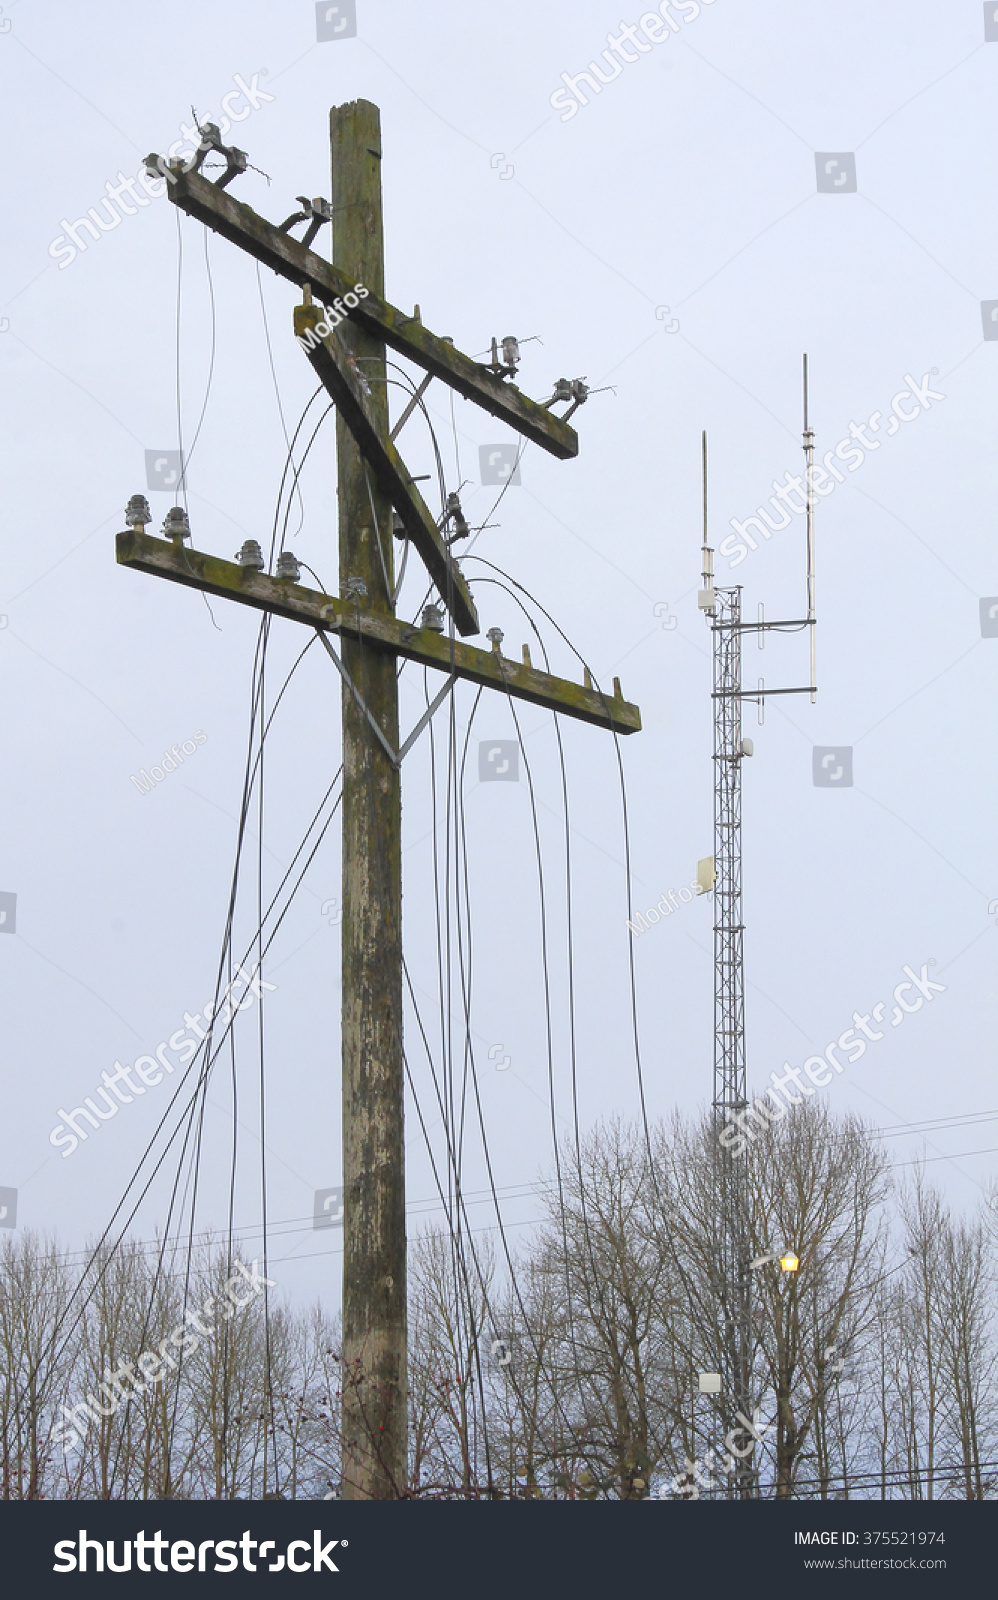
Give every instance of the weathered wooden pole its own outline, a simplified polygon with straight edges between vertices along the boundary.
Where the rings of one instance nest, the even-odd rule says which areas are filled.
[[[593,683],[587,667],[582,686],[533,669],[526,646],[521,663],[442,634],[401,624],[394,615],[392,507],[462,637],[479,633],[472,594],[433,517],[388,438],[385,344],[561,460],[576,456],[579,440],[567,421],[589,390],[559,378],[552,399],[540,405],[507,380],[515,369],[475,361],[384,300],[380,114],[373,104],[359,100],[331,110],[333,262],[322,257],[290,231],[292,224],[325,215],[325,208],[295,214],[278,227],[235,198],[225,185],[244,168],[243,153],[222,147],[228,166],[219,181],[153,154],[146,161],[166,176],[172,202],[303,290],[294,332],[337,409],[340,597],[334,598],[285,579],[145,534],[144,496],[133,496],[116,551],[120,563],[312,626],[339,635],[347,681],[343,691],[342,1086],[344,1218],[342,1494],[349,1499],[393,1499],[407,1490],[406,1274],[401,909],[401,809],[398,732],[397,662],[399,657],[624,735],[641,728],[639,708],[624,701],[617,678],[611,696]],[[564,417],[551,412],[554,400],[572,401]]]
[[[404,1082],[402,1052],[401,832],[400,778],[351,692],[343,686],[342,949],[342,1123],[344,1187],[342,1493],[348,1499],[391,1499],[407,1487],[406,1253],[404,1163]],[[377,296],[384,295],[380,114],[376,105],[362,100],[331,109],[333,263]],[[339,412],[337,439],[340,592],[366,612],[393,615],[392,513]],[[399,747],[396,663],[393,655],[343,637],[342,658],[354,684],[394,750]],[[388,415],[384,344],[347,316],[337,329],[369,391],[369,413],[387,437]]]

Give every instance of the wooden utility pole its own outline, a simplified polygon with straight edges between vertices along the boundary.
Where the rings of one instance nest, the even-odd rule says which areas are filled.
[[[343,679],[342,1070],[344,1224],[342,1497],[389,1500],[407,1492],[406,1263],[403,1115],[400,768],[407,750],[458,677],[623,735],[640,729],[639,709],[623,700],[618,680],[607,695],[586,674],[582,686],[534,669],[525,645],[522,663],[503,657],[498,629],[487,651],[455,639],[481,631],[473,596],[446,537],[447,520],[433,517],[389,436],[385,350],[386,344],[559,459],[577,454],[577,434],[551,406],[568,401],[572,413],[588,394],[582,381],[560,379],[550,400],[539,405],[515,386],[516,355],[480,365],[384,300],[380,117],[377,107],[362,100],[331,110],[332,202],[316,199],[277,227],[229,195],[225,187],[247,167],[245,153],[223,146],[217,129],[206,126],[194,171],[150,155],[146,164],[166,176],[172,202],[303,289],[294,317],[295,335],[337,407],[340,596],[329,596],[259,569],[259,560],[236,564],[184,547],[184,534],[159,540],[144,532],[149,518],[142,495],[129,502],[129,529],[117,536],[118,563],[314,627]],[[452,621],[448,636],[441,615],[418,627],[395,617],[392,512],[396,532],[416,549]],[[399,657],[448,675],[444,688],[404,743],[399,743],[397,674]],[[308,248],[320,226],[332,217],[333,261],[328,262]],[[226,157],[223,176],[210,183],[199,169],[212,149]],[[309,220],[304,241],[291,236],[291,226]],[[341,638],[339,658],[328,639]]]
[[[392,1498],[406,1488],[406,1255],[403,1115],[401,884],[401,778],[345,681],[342,687],[343,789],[342,850],[342,1122],[344,1214],[343,1336],[343,1498]],[[384,293],[380,115],[375,105],[361,101],[331,110],[333,264],[381,298]],[[357,592],[357,579],[365,585],[364,611],[394,616],[392,513],[341,412],[336,415],[340,593]],[[367,708],[393,749],[399,749],[396,660],[358,640],[343,640],[342,659]],[[347,321],[342,340],[369,388],[368,415],[383,439],[389,434],[384,342]]]

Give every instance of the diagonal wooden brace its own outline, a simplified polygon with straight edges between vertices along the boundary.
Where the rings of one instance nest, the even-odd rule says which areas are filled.
[[[480,633],[479,617],[466,581],[437,528],[436,523],[390,439],[383,436],[370,417],[359,374],[335,329],[321,337],[315,330],[324,321],[318,308],[312,305],[295,307],[294,324],[296,336],[307,348],[308,360],[339,410],[387,498],[401,518],[406,533],[417,550],[462,636]]]
[[[571,459],[578,455],[578,436],[573,428],[512,385],[425,328],[419,321],[370,293],[349,314],[370,333],[559,459]],[[183,172],[181,163],[155,157],[168,181],[168,196],[174,204],[250,254],[283,277],[303,288],[310,286],[327,306],[354,292],[354,284],[337,268],[196,171]]]

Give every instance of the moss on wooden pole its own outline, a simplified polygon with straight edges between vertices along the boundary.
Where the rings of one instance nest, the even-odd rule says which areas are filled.
[[[486,651],[429,630],[418,628],[383,611],[373,614],[347,602],[292,582],[130,528],[117,535],[117,560],[121,564],[282,617],[355,638],[370,646],[570,717],[626,735],[641,730],[640,708],[623,699],[618,679],[614,678],[612,694],[585,682],[582,686],[503,656],[497,647]]]
[[[349,1499],[396,1499],[407,1487],[406,1269],[402,1028],[401,817],[397,660],[398,656],[623,735],[641,729],[640,709],[624,700],[617,678],[610,695],[594,684],[586,667],[582,686],[534,669],[525,644],[522,663],[503,657],[497,632],[490,652],[395,618],[391,495],[410,539],[423,558],[463,634],[479,630],[474,600],[389,438],[385,354],[386,343],[557,457],[575,456],[578,436],[563,420],[384,301],[380,114],[373,104],[359,100],[331,110],[333,263],[328,263],[205,178],[171,163],[168,191],[173,202],[287,278],[331,302],[339,294],[352,313],[337,325],[338,342],[313,351],[314,363],[336,399],[340,597],[329,596],[286,579],[147,535],[138,524],[117,535],[118,563],[340,635],[347,682],[343,689],[342,1088],[344,1214],[342,1492]],[[306,334],[316,319],[307,291],[295,331]],[[353,306],[353,283],[368,291]]]
[[[407,1487],[406,1269],[402,1028],[401,862],[401,780],[352,695],[343,688],[342,1138],[344,1190],[342,1476],[344,1499],[390,1499]],[[380,115],[375,105],[362,100],[331,109],[333,263],[380,297],[384,294]],[[391,511],[342,416],[337,414],[340,585],[344,596],[364,583],[363,610],[392,615],[393,549]],[[393,749],[399,748],[396,660],[360,640],[342,638],[343,662]],[[340,330],[371,390],[371,413],[387,438],[388,415],[383,342],[348,319]]]
[[[559,459],[572,459],[578,454],[578,436],[571,426],[541,404],[520,393],[516,386],[428,331],[416,318],[385,302],[367,283],[369,294],[352,313],[352,318],[393,348]],[[163,165],[169,172],[168,194],[176,205],[293,283],[312,287],[320,300],[329,305],[352,290],[357,279],[337,270],[293,236],[281,230],[199,172],[184,172],[180,160]]]

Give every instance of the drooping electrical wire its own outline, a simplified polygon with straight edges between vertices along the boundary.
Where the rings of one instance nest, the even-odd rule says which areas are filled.
[[[565,864],[569,1052],[576,1172],[585,1249],[590,1263],[593,1284],[605,1315],[606,1309],[590,1228],[586,1190],[582,1169],[578,1087],[573,928],[573,908],[568,777],[559,718],[555,712],[552,716],[557,745],[563,804]],[[542,959],[544,976],[550,1112],[568,1303],[569,1337],[577,1372],[578,1360],[572,1290],[572,1274],[567,1242],[567,1226],[556,1119],[551,1022],[550,984],[545,931],[542,935]],[[507,689],[507,698],[527,772],[542,911],[542,925],[546,930],[540,836],[533,781],[513,700]],[[551,665],[546,643],[530,611],[508,583],[495,579],[480,579],[479,582],[497,585],[512,599],[522,612],[538,643],[546,672],[550,673]]]
[[[196,1130],[190,1187],[190,1219],[183,1300],[185,1315],[189,1296],[190,1271],[193,1257],[193,1245],[203,1121],[207,1100],[208,1077],[211,1065],[225,1043],[225,1035],[214,1054],[210,1054],[212,1045],[214,1022],[218,1009],[221,981],[223,974],[228,976],[227,993],[231,993],[233,976],[231,938],[246,825],[255,777],[260,765],[266,737],[281,700],[298,666],[314,640],[310,640],[297,657],[286,677],[270,715],[262,724],[259,745],[254,759],[254,730],[262,714],[262,696],[260,691],[258,674],[265,646],[265,632],[261,626],[254,666],[254,690],[251,700],[251,710],[246,762],[237,838],[237,845],[222,954],[213,1002],[212,1013],[204,1043],[206,1065],[180,1123],[185,1130],[169,1205],[162,1249],[150,1293],[142,1334],[144,1340],[155,1297],[156,1290],[162,1270],[167,1237],[176,1201],[177,1187],[192,1131],[196,1124]],[[223,1359],[225,1375],[223,1397],[223,1440],[226,1431],[228,1418],[228,1324],[223,1331]],[[183,1364],[182,1351],[174,1384],[174,1406],[171,1418],[170,1437],[172,1442]],[[300,846],[266,914],[261,911],[257,938],[283,886],[293,869],[303,846]],[[235,1164],[237,1145],[237,1128],[234,1105],[232,1170],[230,1178],[230,1205],[235,1178]],[[227,1272],[231,1272],[233,1259],[232,1240],[232,1213],[230,1208]],[[233,1076],[235,1071],[233,1016],[226,1029],[232,1055]],[[148,1184],[128,1220],[131,1221],[148,1189]],[[294,897],[293,893],[282,913],[281,921]],[[252,940],[242,961],[248,960],[252,946]],[[124,1229],[115,1247],[121,1243],[125,1235]],[[306,841],[315,821],[314,817],[306,836]],[[258,970],[262,957],[258,949]],[[335,786],[335,778],[325,799]],[[192,1068],[197,1060],[196,1055],[191,1062]],[[173,1105],[172,1100],[164,1119]]]
[[[203,426],[209,402],[215,366],[216,346],[216,309],[214,288],[211,270],[209,245],[211,236],[210,230],[204,225],[204,246],[206,275],[209,295],[211,320],[211,335],[209,363],[204,396],[200,414],[186,459],[181,453],[181,482],[184,488],[186,509],[186,485],[188,468],[195,451]],[[178,312],[179,310],[179,288],[178,290]],[[178,414],[179,412],[179,391],[178,393]]]
[[[657,1176],[652,1151],[638,1017],[637,987],[632,938],[628,943],[629,994],[632,1028],[632,1045],[636,1071],[640,1109],[650,1176],[658,1194]],[[611,728],[616,758],[620,796],[622,833],[624,853],[624,875],[628,921],[633,921],[633,882],[629,816],[626,781],[619,735]],[[597,678],[588,663],[555,619],[530,591],[496,564],[476,556],[472,558],[499,574],[502,579],[528,598],[551,624],[582,666],[589,674],[596,691],[602,697],[609,718],[610,704]]]
[[[181,214],[178,207],[175,215],[177,234],[178,258],[177,272],[175,346],[175,397],[178,452],[181,473],[179,486],[184,499],[184,508],[188,510],[186,477],[183,471],[184,454],[183,441],[181,389],[181,319],[182,295],[183,240]]]
[[[439,850],[434,733],[430,725],[433,807],[433,874],[436,906],[441,1045],[438,1103],[441,1108],[447,1152],[446,1186],[432,1152],[421,1108],[416,1106],[450,1230],[455,1283],[463,1285],[465,1303],[457,1308],[466,1334],[472,1329],[471,1275],[474,1271],[485,1283],[467,1222],[464,1186],[464,1146],[466,1122],[472,1096],[476,1104],[491,1193],[511,1275],[515,1278],[515,1264],[505,1239],[499,1196],[489,1152],[471,1032],[472,1002],[472,920],[464,805],[464,771],[478,697],[464,735],[463,750],[460,754],[454,695],[449,705],[446,770],[442,778],[445,800],[442,810],[445,846]],[[264,937],[265,926],[288,875],[265,911],[263,889],[263,867],[265,742],[277,705],[266,716],[265,691],[266,658],[270,619],[266,618],[261,626],[257,657],[254,662],[249,741],[236,858],[223,951],[215,997],[216,1009],[222,977],[227,972],[231,978],[232,930],[242,850],[250,801],[255,794],[257,809],[256,930],[248,948],[254,949],[255,971],[261,970],[264,957],[293,900],[301,876],[283,906],[277,925]],[[227,1041],[230,1050],[233,1099],[233,1137],[229,1191],[228,1247],[231,1266],[234,1232],[235,1169],[237,1148],[235,1125],[237,1078],[234,1038],[230,1019],[220,1042],[209,1033],[191,1097],[171,1138],[166,1150],[184,1129],[168,1219],[172,1218],[175,1197],[181,1214],[188,1214],[187,1265],[189,1275],[193,1249],[198,1179],[202,1156],[203,1125],[210,1072],[220,1050]],[[541,920],[541,943],[549,1097],[557,1195],[566,1273],[569,1261],[565,1200],[556,1120],[554,1027],[547,920],[547,889],[536,798],[529,760],[523,750],[530,797]],[[572,939],[572,882],[568,782],[560,731],[555,717],[562,781],[566,851],[565,863],[568,942],[571,1076],[577,1163],[579,1148],[579,1122],[576,1047],[574,959]],[[277,544],[284,485],[290,469],[292,482],[280,534],[280,549],[284,547],[290,514],[296,496],[304,519],[304,507],[298,475],[332,406],[323,411],[297,466],[293,452],[309,407],[302,414],[293,437],[289,440],[278,390],[278,405],[288,453],[275,512],[270,555],[271,566]],[[265,1275],[268,1256],[268,1223],[265,1150],[265,1123],[264,1024],[262,1003],[258,1020],[261,1169],[261,1195]],[[476,1366],[476,1385],[471,1398],[480,1415],[487,1476],[491,1493],[492,1479],[485,1387],[477,1338],[471,1340]],[[267,1383],[275,1473],[278,1469],[278,1452],[271,1367],[269,1316],[266,1301],[264,1307]],[[179,341],[180,313],[180,271],[178,267],[177,319],[178,323],[177,372],[178,437],[182,450]],[[261,304],[272,373],[277,387],[261,285]],[[436,438],[430,425],[441,481],[441,497],[445,498],[442,465]],[[380,536],[379,543],[387,594],[393,596]],[[420,1019],[420,1024],[436,1090],[438,1080],[432,1066],[432,1053]],[[520,745],[524,749],[520,724],[510,696],[510,708]],[[636,1047],[645,1129],[647,1122],[639,1051]],[[535,622],[523,606],[541,646],[546,664],[548,657]],[[510,579],[509,583],[538,605],[527,589]],[[394,592],[397,597],[408,551],[405,545],[400,578]],[[414,1099],[417,1095],[407,1059],[405,1065]],[[331,811],[316,843],[317,849],[333,816]],[[502,586],[522,608],[523,603],[504,582]],[[377,527],[374,497],[368,479],[368,490]],[[195,444],[205,415],[203,408],[194,437]],[[627,832],[626,793],[623,789],[625,837]],[[409,979],[410,998],[418,1017],[415,995]],[[499,504],[510,483],[508,479],[494,504]],[[581,1384],[577,1350],[575,1354],[576,1378]],[[527,1321],[522,1298],[517,1286],[515,1293]],[[153,1172],[153,1178],[166,1156],[165,1150]],[[639,1046],[635,1008],[635,1045]],[[553,620],[542,606],[538,607],[552,624]],[[634,991],[633,958],[631,965],[632,995]],[[185,1280],[184,1301],[186,1310],[188,1284]],[[183,1188],[179,1188],[182,1173],[187,1173]],[[148,1184],[139,1197],[139,1205],[148,1191]],[[303,870],[302,878],[314,854],[313,850]],[[308,402],[310,406],[320,392],[319,388]],[[266,1488],[267,1470],[265,1454],[264,1479]],[[557,632],[570,644],[560,627]],[[289,674],[277,703],[287,687]],[[630,889],[628,877],[628,905],[630,910]],[[214,319],[212,365],[214,361]],[[164,1235],[164,1250],[169,1231]]]
[[[448,1154],[454,1177],[449,1179],[447,1201],[442,1200],[450,1223],[452,1239],[456,1238],[456,1248],[460,1249],[460,1235],[455,1223],[455,1214],[460,1218],[462,1198],[459,1151],[464,1117],[458,1116],[453,1097],[454,1074],[452,1033],[449,1020],[453,1007],[449,989],[441,972],[446,960],[448,967],[446,938],[438,935],[438,982],[441,992],[441,1034],[445,1059],[445,1086],[436,1087],[438,1104],[445,1127]],[[469,1077],[473,1087],[485,1160],[493,1195],[499,1233],[515,1298],[519,1305],[525,1328],[530,1336],[530,1322],[518,1283],[515,1262],[509,1247],[495,1181],[471,1040],[470,945],[472,920],[470,900],[466,900],[466,915],[463,920],[463,931],[460,918],[456,938],[460,963],[467,959],[467,965],[461,972],[461,989],[465,1028],[465,1071],[462,1086],[462,1098],[466,1095]],[[467,860],[467,845],[463,811],[463,776],[473,719],[472,715],[465,737],[458,788],[461,798],[455,806],[455,815],[460,817],[461,850],[466,868]],[[441,868],[434,844],[434,877],[438,927],[440,919],[440,892]],[[411,998],[428,1058],[431,1052],[408,973]],[[571,1432],[571,1425],[552,1382],[551,1390],[556,1406]],[[443,899],[449,907],[450,868],[445,859],[443,875],[447,893]],[[431,798],[434,814],[431,834],[435,841],[438,830],[435,803]],[[564,1216],[564,1192],[560,1196],[559,1213]],[[578,1382],[580,1378],[577,1354],[574,1365]],[[437,1082],[431,1061],[431,1073],[435,1086]],[[466,953],[461,950],[465,938],[468,942]],[[464,891],[467,896],[467,877],[465,873]],[[435,793],[435,785],[431,785],[431,795]],[[481,691],[474,704],[476,710]],[[431,749],[434,735],[431,727]],[[449,818],[447,832],[449,838]]]
[[[216,982],[213,1016],[217,1014],[219,993],[223,974],[227,971],[229,979],[229,992],[231,992],[232,974],[232,958],[231,939],[240,865],[249,805],[256,778],[261,772],[266,735],[278,706],[298,665],[314,639],[310,639],[293,665],[278,696],[270,716],[266,721],[262,722],[263,713],[262,692],[262,671],[265,658],[269,618],[265,618],[258,638],[257,655],[254,665],[254,685],[251,701],[250,729],[247,752],[247,769],[244,775],[243,800],[241,805],[237,839],[236,859],[234,868],[222,955],[219,965],[219,973]],[[198,1173],[200,1165],[200,1156],[204,1109],[206,1102],[208,1076],[218,1050],[211,1052],[213,1023],[210,1023],[208,1032],[204,1041],[204,1065],[192,1096],[179,1124],[155,1168],[151,1177],[135,1205],[116,1243],[107,1254],[103,1270],[105,1271],[116,1249],[120,1246],[128,1227],[159,1169],[166,1154],[181,1128],[185,1129],[176,1175],[172,1191],[163,1248],[161,1249],[153,1284],[153,1294],[163,1267],[165,1240],[169,1235],[169,1222],[172,1217],[176,1202],[178,1185],[192,1131],[197,1126],[191,1170],[188,1174],[188,1183],[181,1202],[183,1210],[187,1203],[188,1189],[190,1194],[190,1223],[187,1256],[187,1271],[185,1275],[184,1300],[185,1312],[188,1297],[194,1223],[196,1213]],[[288,442],[288,456],[282,476],[274,522],[274,533],[275,537],[280,511],[280,499],[286,479],[289,463],[293,469],[295,486],[298,485],[299,468],[294,466],[293,455],[293,445],[304,422],[309,407],[319,391],[317,390],[303,412],[293,440]],[[126,1189],[122,1202],[126,1199],[158,1135],[183,1088],[189,1072],[198,1060],[197,1054],[192,1060],[164,1116]],[[265,917],[262,908],[262,876],[261,863],[258,859],[258,930],[255,936],[258,954],[258,971],[263,952],[261,942]],[[87,1267],[81,1275],[79,1288],[86,1280],[88,1270],[99,1258],[121,1209],[120,1203],[111,1221],[91,1255]],[[293,891],[281,913],[279,922],[283,920],[315,852],[320,844],[332,815],[331,813]],[[179,322],[181,267],[178,267],[178,361],[177,372],[178,430],[180,415],[179,360]],[[230,1181],[229,1256],[228,1264],[231,1269],[232,1253],[232,1215],[231,1206],[234,1189],[234,1171]],[[253,759],[254,729],[259,719],[262,723],[259,746]],[[92,1295],[103,1276],[102,1271],[80,1309],[79,1316],[84,1313]],[[289,874],[286,873],[267,912],[268,917],[281,892]],[[234,1166],[236,1157],[237,1143],[235,1113],[233,1119],[234,1128],[232,1161]],[[265,1191],[265,1157],[263,1141],[265,1130],[261,1138],[263,1187]],[[230,1019],[224,1035],[233,1040],[232,1019]],[[233,1080],[235,1090],[235,1059],[233,1054],[232,1062]],[[269,1382],[270,1363],[268,1354],[268,1386],[272,1396],[272,1386]],[[314,431],[308,449],[313,443],[318,431],[318,426]],[[179,1393],[180,1370],[178,1365],[177,1386],[176,1393]],[[262,850],[262,828],[258,835],[261,852]],[[268,948],[276,931],[276,927],[267,942]],[[265,1320],[269,1321],[269,1310],[265,1306]],[[302,847],[300,846],[294,858],[295,863]],[[335,786],[335,778],[325,799]],[[306,840],[311,832],[314,820],[306,835]],[[175,1417],[175,1413],[171,1423],[171,1438]],[[151,1301],[145,1321],[151,1313]],[[220,1050],[226,1040],[224,1036],[219,1048]],[[269,1325],[267,1337],[269,1352]],[[294,861],[289,871],[293,870]],[[78,1323],[78,1316],[74,1328]],[[242,959],[248,959],[248,955]]]

